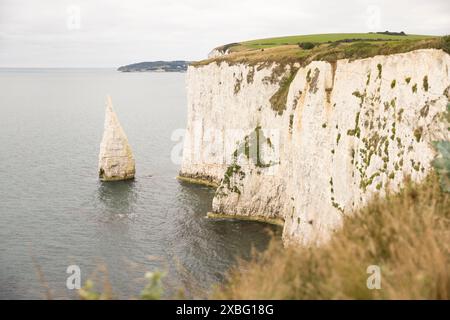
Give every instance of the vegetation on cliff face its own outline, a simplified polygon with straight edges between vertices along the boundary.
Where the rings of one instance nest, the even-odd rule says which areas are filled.
[[[420,184],[406,182],[404,189],[398,194],[389,193],[385,198],[377,197],[366,207],[362,209],[353,216],[345,218],[343,228],[335,233],[331,241],[322,247],[295,248],[291,247],[281,251],[279,245],[275,239],[267,251],[255,256],[254,260],[249,262],[241,262],[239,266],[230,272],[227,282],[216,290],[213,297],[223,299],[403,299],[450,299],[450,245],[450,194],[443,192],[435,175],[431,174],[426,181]],[[380,267],[381,277],[381,288],[370,290],[367,285],[370,266]]]
[[[273,110],[277,112],[281,116],[286,108],[287,95],[288,96],[290,86],[297,73],[297,68],[291,67],[285,76],[281,79],[279,88],[277,92],[270,98],[270,102]]]
[[[418,49],[435,48],[450,52],[450,36],[442,37],[419,35],[398,35],[378,33],[356,33],[352,34],[325,34],[294,36],[255,40],[227,45],[227,54],[223,56],[193,63],[194,66],[206,65],[212,62],[242,63],[253,64],[275,62],[285,64],[298,62],[304,65],[314,60],[333,61],[346,58],[351,59],[367,58],[377,55],[386,55],[406,52]],[[303,43],[312,43],[314,47],[309,46],[304,49]]]

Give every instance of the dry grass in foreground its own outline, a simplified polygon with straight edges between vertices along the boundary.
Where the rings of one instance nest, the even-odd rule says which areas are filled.
[[[450,194],[441,192],[436,176],[432,175],[424,182],[418,185],[408,182],[400,194],[391,194],[384,198],[376,198],[365,208],[352,217],[347,218],[342,229],[336,233],[327,245],[319,247],[279,249],[275,239],[266,252],[259,254],[250,262],[241,262],[239,266],[230,272],[228,279],[224,286],[216,288],[213,298],[226,299],[450,299],[450,254],[449,250],[450,238]],[[366,272],[368,265],[378,265],[381,269],[381,290],[368,290],[366,283],[369,276]]]

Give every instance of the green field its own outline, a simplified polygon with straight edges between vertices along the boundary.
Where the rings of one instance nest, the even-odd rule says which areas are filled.
[[[376,40],[380,39],[387,40],[394,40],[398,41],[405,40],[421,40],[433,37],[434,36],[420,35],[407,35],[403,36],[397,35],[391,35],[372,33],[338,33],[334,34],[323,34],[301,35],[260,39],[241,42],[241,45],[248,47],[255,48],[253,49],[265,48],[283,45],[291,45],[303,42],[321,43],[338,41],[348,39],[355,39]]]

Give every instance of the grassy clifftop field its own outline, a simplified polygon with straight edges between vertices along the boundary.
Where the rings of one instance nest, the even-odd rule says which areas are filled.
[[[387,34],[383,33],[338,33],[334,34],[324,34],[302,35],[262,39],[243,42],[242,45],[251,48],[258,48],[256,49],[285,45],[295,45],[299,43],[305,42],[322,43],[340,41],[351,39],[362,39],[376,41],[384,40],[387,41],[422,40],[431,38],[434,36],[420,35]]]
[[[422,35],[407,35],[388,33],[343,33],[341,34],[326,34],[304,35],[270,38],[228,44],[214,49],[218,52],[227,53],[226,55],[193,63],[194,66],[204,65],[216,61],[225,61],[229,63],[244,63],[253,64],[263,62],[274,62],[289,63],[298,62],[303,64],[315,60],[333,61],[346,58],[350,59],[365,58],[374,56],[406,52],[418,49],[431,48],[443,49],[450,53],[450,37],[442,37]]]

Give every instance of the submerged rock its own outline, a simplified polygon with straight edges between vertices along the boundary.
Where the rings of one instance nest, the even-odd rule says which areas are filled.
[[[135,174],[135,161],[127,137],[118,120],[117,116],[113,110],[111,99],[108,95],[105,116],[104,132],[100,147],[99,160],[99,178],[103,181],[113,181],[133,179]]]

